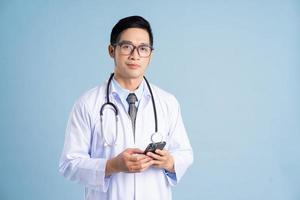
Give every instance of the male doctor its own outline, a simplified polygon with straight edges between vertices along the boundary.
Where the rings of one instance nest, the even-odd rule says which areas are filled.
[[[77,100],[72,109],[67,126],[64,146],[59,165],[59,170],[64,176],[85,186],[85,200],[165,200],[172,199],[171,187],[177,184],[193,161],[193,153],[182,119],[178,102],[174,96],[152,84],[148,86],[144,75],[152,56],[153,46],[153,37],[150,25],[145,19],[139,16],[130,16],[119,21],[113,28],[108,49],[110,57],[115,61],[114,73],[109,81],[88,91]],[[143,152],[149,143],[165,141],[166,145],[162,150],[158,149],[153,152]],[[100,121],[100,110],[108,101],[112,104],[104,106],[102,118]],[[158,130],[155,130],[156,125]]]

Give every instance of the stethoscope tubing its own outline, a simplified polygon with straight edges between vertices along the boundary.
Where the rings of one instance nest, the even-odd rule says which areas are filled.
[[[107,106],[111,106],[113,109],[115,113],[116,125],[116,136],[113,142],[111,143],[115,144],[118,137],[118,130],[117,126],[118,116],[119,112],[117,106],[110,101],[109,94],[109,88],[111,84],[112,79],[114,75],[114,73],[112,73],[108,81],[106,89],[106,103],[103,104],[100,109],[100,115],[101,131],[106,142],[108,141],[104,133],[103,122],[103,112],[105,107]],[[155,132],[152,134],[151,139],[153,142],[153,137],[158,131],[158,124],[156,107],[154,98],[152,90],[150,85],[148,81],[144,75],[143,77],[149,90],[153,107],[154,116],[155,124]],[[113,145],[111,144],[106,144],[109,145]]]

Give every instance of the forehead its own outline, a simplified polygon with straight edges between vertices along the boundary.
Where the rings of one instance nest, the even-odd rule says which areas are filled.
[[[148,44],[150,43],[149,35],[147,31],[143,29],[139,28],[128,28],[123,31],[120,36],[120,41],[125,41],[123,40],[130,41],[135,44],[145,43]]]

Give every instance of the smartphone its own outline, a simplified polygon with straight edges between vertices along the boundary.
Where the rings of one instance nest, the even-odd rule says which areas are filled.
[[[161,150],[165,147],[166,143],[164,140],[163,142],[151,143],[147,146],[144,152],[145,155],[148,151],[149,152],[155,153],[156,148],[157,149],[160,149]]]

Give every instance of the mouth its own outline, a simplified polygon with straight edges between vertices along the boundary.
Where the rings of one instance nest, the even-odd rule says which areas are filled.
[[[127,66],[132,69],[135,69],[140,67],[140,65],[139,64],[131,63],[127,63]]]

